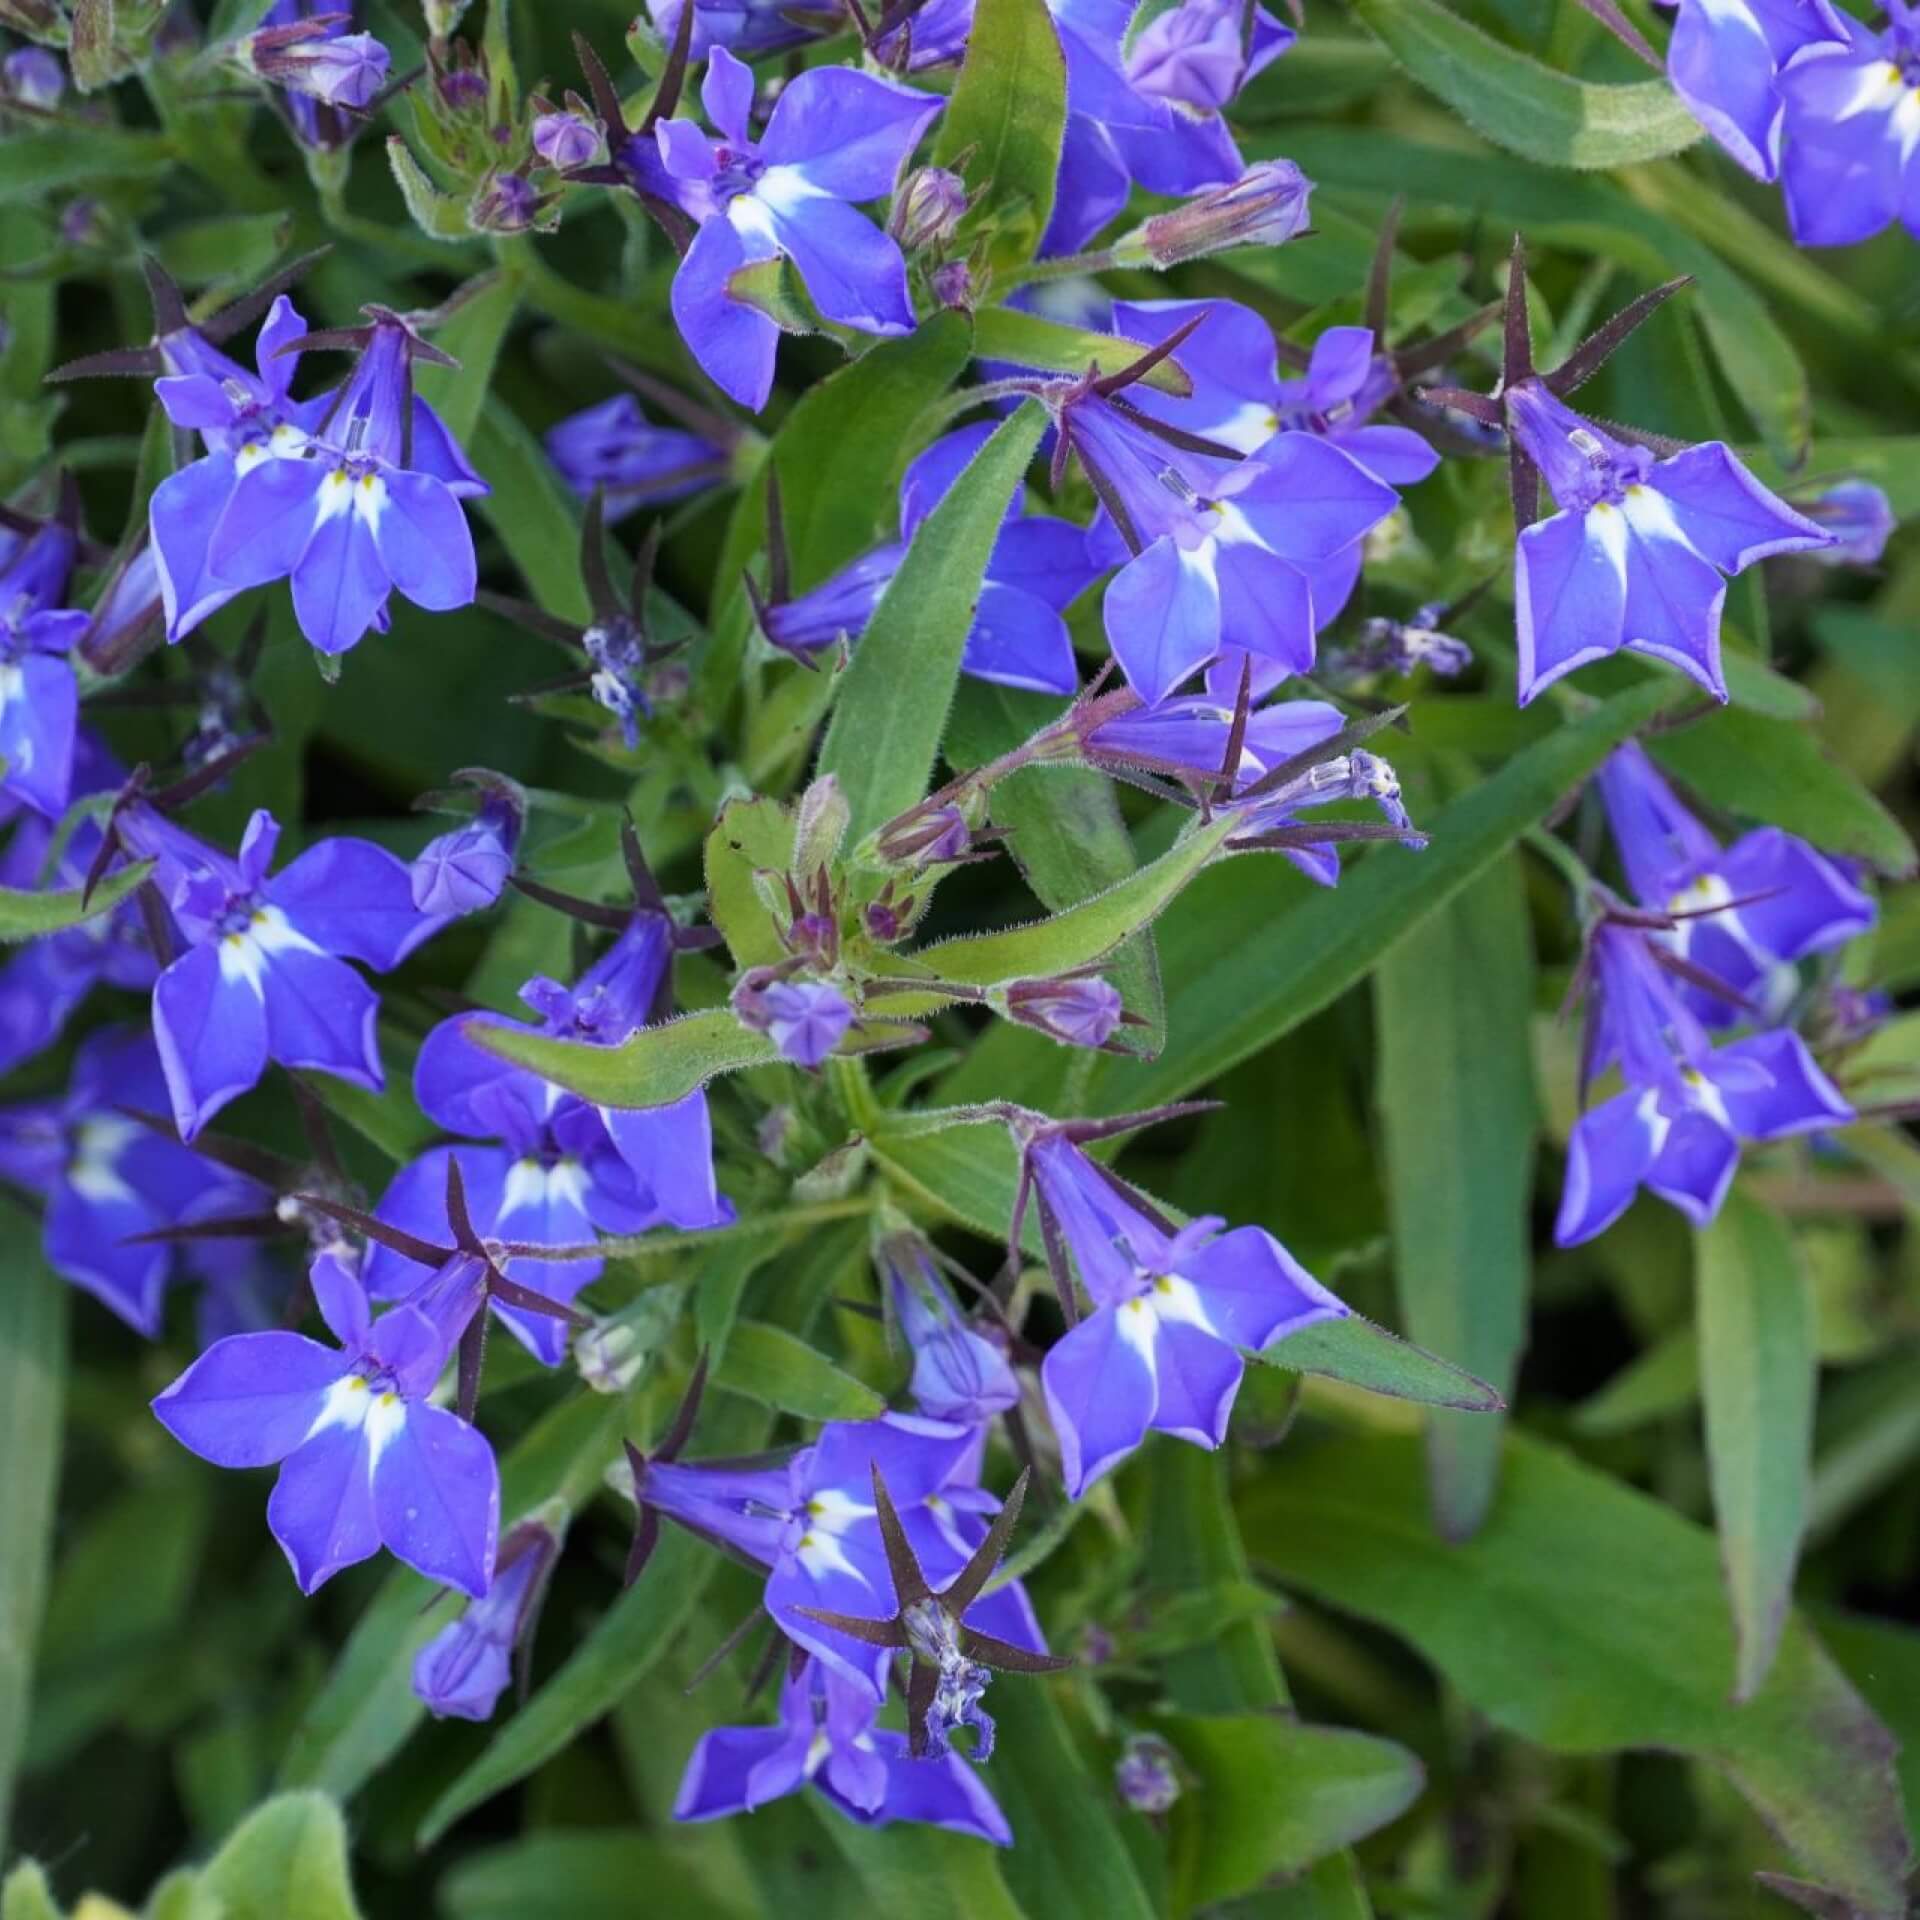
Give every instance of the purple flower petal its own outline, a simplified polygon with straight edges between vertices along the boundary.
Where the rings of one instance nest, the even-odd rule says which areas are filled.
[[[267,1508],[269,1528],[287,1556],[302,1592],[310,1595],[336,1572],[373,1556],[381,1544],[370,1479],[368,1435],[360,1425],[330,1424],[319,1429],[285,1460]]]
[[[151,1403],[156,1416],[185,1447],[216,1465],[238,1468],[274,1464],[301,1447],[323,1412],[332,1389],[346,1374],[345,1356],[291,1331],[240,1334],[216,1343]]]
[[[499,1512],[499,1480],[492,1448],[475,1428],[444,1409],[416,1402],[408,1405],[396,1431],[374,1455],[371,1495],[380,1538],[397,1557],[423,1575],[480,1598],[492,1580]]]
[[[167,1081],[173,1117],[182,1138],[189,1140],[221,1108],[257,1083],[268,1062],[268,1022],[261,991],[238,966],[230,973],[223,957],[238,951],[226,942],[196,946],[162,972],[153,993],[154,1033]]]

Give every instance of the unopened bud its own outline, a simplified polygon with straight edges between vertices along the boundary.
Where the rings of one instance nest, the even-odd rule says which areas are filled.
[[[58,104],[65,90],[65,72],[57,56],[45,48],[28,46],[11,51],[0,64],[0,98],[48,110]]]
[[[949,802],[929,807],[918,807],[880,829],[873,845],[882,862],[922,868],[959,861],[970,849],[972,838],[971,827],[959,807]]]
[[[971,311],[975,295],[972,272],[965,260],[953,260],[944,263],[933,272],[930,282],[935,298],[943,308],[960,311]]]
[[[490,1717],[511,1679],[515,1649],[538,1613],[539,1601],[564,1536],[568,1512],[560,1501],[549,1501],[532,1516],[510,1528],[500,1540],[493,1579],[484,1596],[473,1601],[418,1652],[413,1668],[412,1689],[433,1714],[483,1721]]]
[[[485,108],[489,98],[489,83],[486,75],[472,67],[458,66],[437,74],[437,89],[444,104],[456,113]]]
[[[1123,998],[1109,982],[1097,976],[1016,981],[990,995],[990,1002],[1003,1010],[1006,1016],[1065,1045],[1099,1048],[1105,1046],[1124,1018]]]
[[[476,231],[502,233],[523,232],[533,225],[541,209],[541,197],[523,176],[508,172],[495,174],[476,194],[469,206],[469,220]]]
[[[1115,244],[1114,253],[1117,264],[1167,267],[1241,246],[1281,244],[1301,232],[1308,222],[1312,184],[1292,161],[1277,160],[1259,163],[1231,185],[1201,194],[1173,211],[1153,217]]]
[[[1124,1805],[1147,1814],[1162,1814],[1171,1809],[1181,1796],[1176,1757],[1167,1742],[1153,1734],[1132,1736],[1115,1768],[1115,1787]]]
[[[793,865],[798,874],[809,875],[828,865],[839,852],[851,819],[850,807],[837,777],[829,773],[813,781],[800,796],[795,817]]]
[[[369,33],[329,35],[328,29],[313,21],[261,29],[243,42],[238,57],[247,68],[271,84],[337,108],[362,109],[369,105],[386,81],[390,64],[388,50]]]
[[[854,1018],[851,1003],[835,988],[822,982],[765,980],[766,970],[758,969],[744,977],[732,994],[732,1008],[743,1026],[771,1038],[784,1059],[809,1069],[817,1069],[834,1050]]]
[[[951,239],[968,207],[968,194],[960,177],[941,167],[927,165],[909,174],[894,195],[887,229],[904,253],[911,254],[943,246]]]
[[[1831,485],[1811,499],[1798,503],[1802,512],[1837,540],[1834,546],[1810,550],[1807,557],[1827,566],[1872,566],[1878,562],[1898,522],[1888,496],[1882,488],[1865,480],[1849,479]]]
[[[570,112],[554,112],[538,115],[532,123],[532,143],[537,156],[555,170],[568,171],[591,164],[600,148],[600,136],[597,128],[580,115]]]

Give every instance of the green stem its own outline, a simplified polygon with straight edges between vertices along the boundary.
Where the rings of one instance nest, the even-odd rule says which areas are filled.
[[[1003,284],[1010,290],[1025,286],[1107,271],[1119,264],[1114,249],[1096,249],[1074,255],[1030,262],[1010,275]]]
[[[1526,829],[1523,836],[1525,843],[1554,866],[1569,886],[1577,907],[1584,917],[1586,905],[1598,883],[1590,871],[1574,852],[1560,840],[1542,827],[1534,826]]]

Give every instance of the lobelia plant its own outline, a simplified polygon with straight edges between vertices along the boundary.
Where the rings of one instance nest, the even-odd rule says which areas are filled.
[[[1915,1423],[1915,674],[1913,235],[1920,232],[1920,5],[1742,0],[1258,4],[1258,0],[653,0],[623,31],[581,6],[0,3],[0,1176],[15,1258],[0,1282],[0,1800],[5,1920],[83,1915],[653,1912],[694,1920],[918,1909],[1004,1920],[1284,1920],[1406,1912],[1724,1916],[1762,1904],[1894,1920],[1910,1905]]]

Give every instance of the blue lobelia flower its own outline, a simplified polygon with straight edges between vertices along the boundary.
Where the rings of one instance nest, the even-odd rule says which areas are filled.
[[[53,519],[22,536],[0,530],[0,797],[10,796],[43,816],[56,819],[68,805],[73,775],[79,694],[69,652],[87,630],[90,616],[62,605],[78,544],[71,526]]]
[[[884,1235],[876,1244],[875,1259],[886,1288],[888,1306],[914,1360],[909,1391],[919,1412],[930,1419],[977,1427],[1019,1403],[1020,1390],[1003,1346],[966,1323],[934,1262],[930,1247],[920,1235],[904,1225]]]
[[[1720,629],[1726,578],[1770,555],[1832,546],[1833,538],[1762,486],[1723,442],[1681,448],[1624,426],[1603,427],[1571,411],[1564,398],[1600,370],[1611,353],[1687,281],[1675,280],[1644,295],[1606,321],[1549,374],[1534,370],[1526,307],[1524,249],[1516,235],[1509,272],[1502,382],[1497,399],[1448,388],[1427,389],[1429,398],[1507,432],[1517,534],[1515,591],[1520,705],[1579,667],[1626,648],[1667,661],[1724,702],[1728,697],[1720,660]],[[1560,511],[1539,519],[1539,485],[1542,478]]]
[[[248,1256],[234,1243],[215,1240],[179,1246],[138,1237],[210,1220],[258,1214],[263,1197],[257,1184],[209,1162],[132,1116],[165,1109],[165,1082],[150,1036],[136,1029],[101,1028],[86,1037],[76,1052],[65,1097],[0,1109],[0,1178],[41,1197],[45,1204],[43,1246],[49,1266],[149,1338],[159,1334],[167,1284],[189,1272],[219,1288],[234,1279]]]
[[[869,1687],[849,1681],[819,1660],[810,1660],[783,1683],[777,1727],[722,1726],[703,1735],[690,1758],[675,1801],[674,1818],[687,1823],[743,1813],[810,1785],[845,1818],[873,1827],[905,1820],[939,1827],[1010,1846],[1012,1833],[995,1799],[964,1760],[950,1750],[938,1758],[914,1759],[906,1736],[874,1725],[879,1704]]]
[[[402,1305],[372,1321],[361,1282],[338,1255],[322,1254],[310,1269],[314,1297],[339,1349],[287,1331],[238,1334],[217,1342],[151,1404],[157,1417],[184,1446],[218,1466],[282,1468],[268,1506],[268,1522],[305,1593],[384,1546],[417,1572],[479,1598],[494,1578],[500,1484],[492,1447],[473,1426],[428,1399],[486,1289],[482,1262],[459,1253]]]
[[[0,962],[0,1073],[8,1072],[56,1041],[72,1014],[99,983],[145,991],[157,972],[135,904],[127,901],[113,911],[12,947]],[[25,813],[15,823],[0,860],[0,885],[20,890],[82,886],[101,845],[98,824],[83,819],[56,854],[57,835],[53,822]],[[84,727],[76,737],[73,798],[118,789],[125,777],[105,747]]]
[[[695,432],[652,424],[635,395],[621,393],[568,417],[546,432],[546,451],[570,489],[584,499],[598,489],[604,497],[606,518],[611,524],[642,507],[668,504],[708,489],[725,479],[731,466],[727,449]]]
[[[937,1586],[954,1576],[985,1537],[1000,1502],[978,1486],[978,1429],[890,1413],[870,1422],[826,1424],[815,1441],[779,1464],[707,1465],[630,1453],[643,1527],[656,1511],[769,1571],[764,1603],[780,1629],[840,1676],[879,1698],[885,1685],[888,1653],[814,1619],[809,1607],[871,1618],[893,1605],[894,1590],[872,1485],[876,1463],[893,1493],[906,1533]],[[1023,1648],[1043,1654],[1044,1641],[1024,1591],[1016,1581],[973,1603],[966,1624]],[[650,1552],[644,1531],[636,1543],[635,1566]]]
[[[1134,10],[1123,0],[1048,0],[1066,60],[1069,111],[1053,213],[1039,251],[1044,255],[1068,254],[1084,246],[1124,205],[1133,182],[1157,194],[1181,195],[1234,182],[1244,173],[1244,163],[1221,114],[1244,84],[1290,47],[1297,36],[1257,4],[1249,10],[1237,0],[1187,0],[1155,16],[1127,46]]]
[[[1106,589],[1103,607],[1106,636],[1129,684],[1151,705],[1165,699],[1231,642],[1290,672],[1310,669],[1315,651],[1315,579],[1399,504],[1395,492],[1331,442],[1311,433],[1282,432],[1249,459],[1228,458],[1229,448],[1156,421],[1121,395],[1145,361],[1114,375],[1054,387],[1049,397],[1064,444],[1080,458],[1103,508],[1088,537],[1092,557],[1119,570]],[[1150,352],[1157,358],[1179,339],[1176,331]]]
[[[189,327],[168,337],[166,360],[172,370],[155,381],[155,393],[175,426],[200,433],[206,455],[165,478],[148,503],[151,543],[160,585],[169,642],[177,642],[241,591],[214,575],[209,565],[208,546],[240,480],[266,461],[298,457],[307,445],[307,427],[318,418],[314,403],[295,403],[289,393],[298,347],[308,328],[285,294],[274,299],[255,346],[258,374],[251,374]]]
[[[1772,181],[1779,173],[1785,107],[1780,84],[1782,73],[1804,50],[1829,46],[1838,53],[1848,45],[1843,21],[1828,0],[1680,0],[1665,60],[1668,77],[1685,106],[1738,165],[1758,179]]]
[[[1070,1497],[1075,1498],[1132,1452],[1152,1428],[1212,1449],[1222,1443],[1243,1372],[1242,1350],[1258,1351],[1296,1331],[1349,1312],[1343,1303],[1311,1277],[1271,1235],[1253,1226],[1222,1232],[1223,1221],[1204,1218],[1174,1232],[1059,1130],[1047,1129],[1028,1140],[1023,1163],[1023,1195],[1031,1187],[1054,1240],[1070,1252],[1093,1311],[1077,1316],[1070,1275],[1054,1276],[1071,1329],[1046,1355],[1041,1375]]]
[[[1781,175],[1789,224],[1796,242],[1804,246],[1848,245],[1869,238],[1897,220],[1920,237],[1920,9],[1910,0],[1887,0],[1887,24],[1877,32],[1858,20],[1835,13],[1842,38],[1809,45],[1794,57],[1777,82],[1785,105],[1786,143]]]
[[[1649,910],[1674,916],[1671,929],[1650,929],[1650,936],[1766,1014],[1778,1014],[1799,985],[1794,963],[1810,954],[1839,946],[1874,927],[1878,911],[1839,863],[1779,828],[1755,829],[1725,849],[1674,793],[1639,746],[1630,742],[1611,756],[1597,776],[1612,833],[1634,895]],[[1708,1025],[1731,1025],[1737,1016],[1734,1003],[1699,986],[1682,984],[1685,1003]]]
[[[473,602],[476,580],[473,542],[459,499],[488,492],[437,415],[413,394],[412,363],[419,358],[447,360],[419,339],[404,319],[382,308],[368,307],[370,326],[307,339],[307,347],[357,345],[363,348],[352,376],[328,401],[309,438],[279,459],[263,460],[241,476],[212,528],[206,551],[207,569],[221,586],[240,590],[290,576],[296,616],[309,643],[333,656],[354,646],[371,626],[385,627],[389,594],[395,590],[427,610],[447,611]]]
[[[134,857],[156,857],[154,880],[188,949],[163,969],[153,991],[154,1028],[176,1127],[189,1141],[217,1111],[256,1084],[269,1062],[330,1073],[376,1091],[383,1085],[375,1033],[378,997],[342,955],[385,971],[446,924],[446,916],[422,915],[414,906],[407,866],[381,847],[349,836],[318,841],[274,877],[267,874],[280,829],[266,810],[253,813],[236,859],[212,848],[145,809],[128,808],[116,822],[121,843]]]
[[[412,1669],[412,1691],[435,1716],[484,1721],[491,1717],[500,1696],[510,1682],[516,1652],[530,1636],[560,1544],[559,1528],[564,1528],[564,1505],[556,1503],[509,1529],[499,1542],[491,1584],[417,1652]]]
[[[711,1131],[704,1091],[654,1109],[598,1109],[527,1069],[516,1067],[475,1042],[475,1027],[518,1028],[504,1016],[467,1012],[443,1022],[430,1033],[415,1064],[415,1093],[423,1112],[448,1131],[495,1144],[434,1148],[398,1173],[376,1209],[377,1218],[435,1246],[449,1242],[446,1162],[457,1159],[472,1220],[482,1237],[521,1246],[581,1249],[603,1232],[634,1235],[668,1223],[687,1231],[726,1224],[733,1212],[714,1186]],[[672,947],[672,928],[665,915],[643,912],[572,990],[544,978],[527,982],[521,997],[543,1015],[542,1030],[556,1037],[617,1046],[647,1022],[657,1002]],[[601,1273],[598,1259],[546,1260],[518,1253],[504,1263],[510,1279],[564,1305]],[[561,1321],[495,1300],[492,1308],[543,1364],[556,1365],[565,1352],[566,1330]],[[421,1269],[391,1247],[375,1245],[369,1253],[365,1279],[375,1297],[401,1297],[422,1279]]]
[[[779,329],[765,314],[733,297],[728,280],[744,266],[782,256],[792,261],[818,310],[829,320],[873,334],[902,334],[914,326],[904,264],[898,245],[852,204],[890,196],[901,167],[942,105],[938,99],[841,67],[809,68],[785,87],[758,142],[750,134],[753,73],[720,45],[709,56],[701,98],[719,139],[684,118],[662,120],[654,129],[658,157],[633,156],[637,177],[700,224],[672,285],[671,305],[679,331],[703,369],[728,396],[757,412],[771,391]]]
[[[1854,1114],[1795,1032],[1774,1029],[1715,1048],[1703,1024],[1681,999],[1671,974],[1642,928],[1604,915],[1592,930],[1585,967],[1595,995],[1586,1041],[1586,1078],[1618,1063],[1626,1089],[1580,1115],[1569,1142],[1565,1185],[1555,1231],[1557,1244],[1568,1247],[1594,1237],[1620,1216],[1642,1184],[1701,1226],[1716,1217],[1737,1168],[1743,1140],[1770,1140],[1846,1123]]]
[[[476,912],[495,903],[506,888],[527,813],[527,796],[515,781],[485,769],[460,769],[453,777],[477,794],[477,804],[468,823],[433,838],[410,864],[410,887],[415,906],[425,914],[455,916]],[[415,805],[437,804],[431,798]]]

